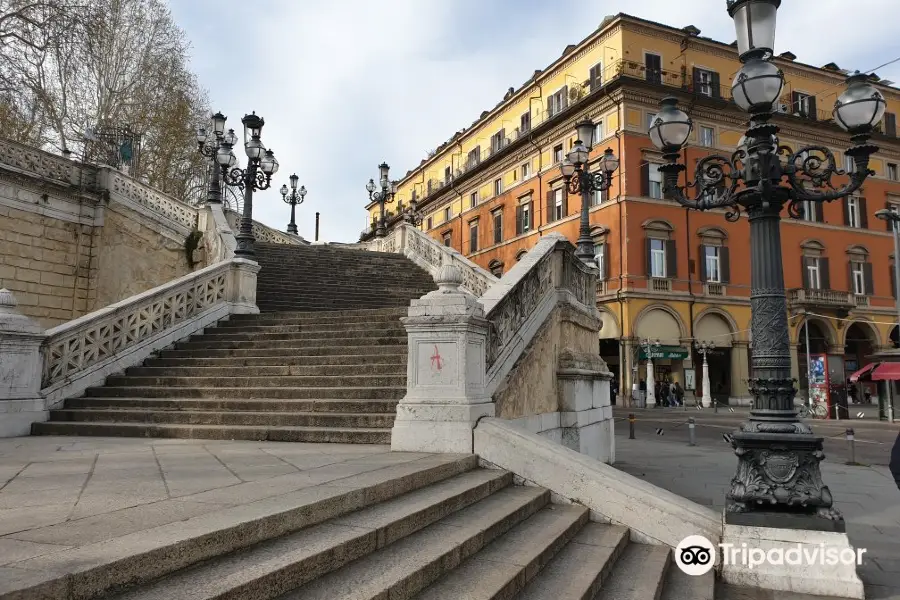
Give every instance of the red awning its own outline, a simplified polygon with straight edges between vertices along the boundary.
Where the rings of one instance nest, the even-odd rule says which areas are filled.
[[[900,380],[900,363],[894,363],[884,362],[872,372],[872,380],[878,381],[885,380],[895,381]]]
[[[865,375],[870,371],[880,365],[881,363],[877,362],[875,363],[871,363],[851,374],[849,378],[852,383],[858,382],[861,377]]]

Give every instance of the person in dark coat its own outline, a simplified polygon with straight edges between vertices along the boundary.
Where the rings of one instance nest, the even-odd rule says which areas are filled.
[[[890,470],[899,489],[900,489],[900,435],[899,433],[893,447],[889,466]]]

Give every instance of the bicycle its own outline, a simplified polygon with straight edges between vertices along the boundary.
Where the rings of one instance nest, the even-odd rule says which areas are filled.
[[[798,417],[804,419],[809,418],[820,419],[824,419],[828,416],[828,411],[825,403],[819,402],[814,402],[810,404],[802,404],[798,412]]]

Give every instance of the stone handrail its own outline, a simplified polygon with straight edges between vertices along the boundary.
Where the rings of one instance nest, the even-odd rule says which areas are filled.
[[[462,287],[479,298],[492,285],[498,281],[497,277],[468,259],[457,251],[441,244],[417,228],[405,223],[394,228],[383,238],[375,238],[366,244],[369,250],[382,252],[403,253],[414,262],[429,272],[432,276],[436,276],[441,267],[448,263],[460,269],[463,279]]]
[[[309,244],[306,240],[300,236],[286,233],[272,228],[257,221],[253,221],[252,232],[257,242],[268,243],[294,245],[298,245]],[[242,218],[240,214],[230,209],[225,209],[225,213],[232,230],[236,232],[239,231],[241,219]]]
[[[68,185],[78,185],[79,170],[76,163],[68,159],[27,145],[4,139],[0,139],[0,164],[11,167],[23,173],[34,175]]]
[[[259,312],[255,304],[257,263],[245,259],[234,258],[212,265],[49,330],[41,348],[42,363],[41,394],[50,405],[81,393],[88,387],[101,383],[106,376],[139,363],[151,353],[189,335],[230,314]]]
[[[101,185],[112,195],[118,195],[123,198],[130,200],[147,209],[151,212],[190,230],[197,225],[198,209],[176,199],[122,173],[115,168],[103,166],[99,170]]]

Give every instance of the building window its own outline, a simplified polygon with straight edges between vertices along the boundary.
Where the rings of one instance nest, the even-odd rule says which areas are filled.
[[[705,271],[706,281],[714,283],[722,283],[721,260],[720,248],[717,246],[704,246],[705,257]]]
[[[503,148],[506,144],[505,129],[501,129],[500,131],[495,134],[491,137],[491,152],[492,154],[496,153]]]
[[[894,163],[887,163],[887,178],[893,181],[898,181],[898,165]]]
[[[591,206],[597,206],[605,202],[608,198],[608,190],[605,189],[601,190],[594,190],[591,195]]]
[[[844,155],[844,170],[849,174],[856,173],[856,164],[852,156]]]
[[[553,162],[556,164],[563,162],[563,145],[559,144],[553,148]]]
[[[446,166],[448,167],[445,167],[444,176],[445,174],[444,180],[445,184],[449,183],[451,181],[452,175],[452,170],[450,166]]]
[[[694,70],[695,90],[696,93],[710,97],[714,96],[713,89],[714,81],[715,77],[713,72],[705,69],[698,69],[700,68]]]
[[[800,206],[803,220],[811,222],[819,222],[819,218],[820,206],[814,201],[806,200],[801,202]]]
[[[520,135],[530,131],[531,127],[531,117],[530,112],[526,112],[521,115],[520,120]]]
[[[589,73],[589,89],[591,93],[602,86],[602,61],[590,68]]]
[[[426,229],[429,230],[433,228],[433,219],[432,217],[428,217],[426,221]]]
[[[498,196],[503,193],[503,182],[502,178],[498,178],[494,180],[494,185],[493,187],[495,196]]]
[[[867,292],[865,282],[865,276],[864,263],[863,262],[851,262],[851,274],[852,282],[851,280],[852,290],[855,295],[866,295]]]
[[[533,202],[529,197],[521,202],[516,208],[516,236],[530,231],[533,227],[533,210],[532,206]]]
[[[855,228],[859,228],[861,226],[860,217],[860,198],[854,195],[846,197],[847,226]]]
[[[445,247],[451,247],[451,234],[452,233],[448,232],[443,234],[443,243]]]
[[[659,199],[663,199],[662,186],[662,174],[659,170],[659,164],[651,163],[648,165],[649,169],[649,196],[652,198]]]
[[[553,191],[554,197],[554,201],[552,209],[554,212],[554,220],[559,220],[566,216],[564,213],[563,200],[563,188],[558,188]]]
[[[496,210],[492,212],[493,232],[493,243],[496,244],[502,242],[503,212],[502,214],[502,210]]]
[[[475,191],[470,194],[469,201],[470,208],[475,208],[478,202],[478,191]]]
[[[651,270],[650,275],[654,278],[666,278],[666,241],[661,239],[650,239],[650,262]]]
[[[522,231],[525,232],[529,231],[531,228],[531,202],[522,206]]]
[[[795,116],[799,116],[809,118],[816,118],[816,106],[815,97],[805,93],[796,91],[792,93],[792,112]]]
[[[604,139],[605,134],[604,130],[603,121],[599,119],[595,124],[593,135],[593,144],[595,145],[599,142]]]
[[[711,127],[701,126],[700,128],[699,137],[700,145],[706,147],[715,147],[715,130]]]
[[[599,279],[603,280],[607,279],[606,266],[607,262],[606,257],[606,251],[607,243],[595,243],[594,247],[596,263],[599,270]]]
[[[548,98],[548,117],[552,117],[567,107],[568,100],[567,96],[568,86],[565,86]]]
[[[806,261],[807,279],[807,287],[810,289],[821,289],[820,265],[818,257],[808,257],[804,260]]]
[[[504,263],[495,259],[488,264],[488,268],[492,275],[498,278],[502,276],[504,265]]]
[[[480,145],[469,152],[467,156],[466,168],[472,168],[480,163]]]
[[[446,207],[444,210],[444,221],[446,222],[450,221],[452,215],[451,211],[451,207]]]
[[[476,252],[478,249],[478,234],[479,228],[477,219],[469,223],[470,237],[470,252]]]
[[[521,177],[523,180],[529,177],[530,175],[530,168],[531,166],[530,161],[529,163],[525,163],[521,165]]]
[[[646,128],[648,131],[653,124],[653,123],[656,117],[656,113],[648,113],[647,116],[647,123]]]

